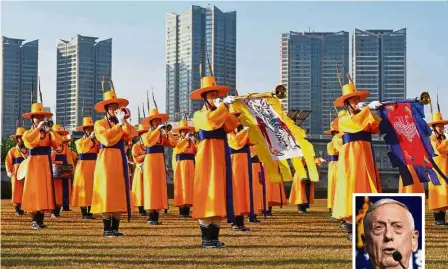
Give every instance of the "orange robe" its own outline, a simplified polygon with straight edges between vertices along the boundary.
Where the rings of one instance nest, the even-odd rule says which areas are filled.
[[[135,166],[132,183],[132,188],[133,206],[144,206],[144,190],[143,167],[143,163],[146,153],[146,149],[143,145],[141,141],[140,141],[133,145],[132,150],[132,156]]]
[[[71,205],[81,207],[91,206],[92,202],[93,189],[94,175],[96,160],[99,150],[99,143],[97,140],[93,140],[89,137],[84,137],[76,141],[76,146],[79,153],[79,160],[76,166],[74,177]]]
[[[128,202],[130,208],[130,183],[128,170],[127,159],[124,150],[124,141],[131,141],[133,137],[138,136],[135,127],[126,122],[124,126],[116,125],[110,127],[107,119],[96,120],[94,127],[94,131],[97,139],[103,146],[99,151],[94,172],[94,179],[91,212],[94,213],[119,212],[123,213],[128,211]]]
[[[371,108],[365,107],[357,115],[345,115],[338,118],[339,131],[343,133],[343,139],[350,139],[355,140],[346,143],[339,149],[338,169],[333,210],[333,217],[339,219],[351,219],[352,213],[352,193],[376,193],[381,192],[381,187],[379,175],[372,151],[372,147],[371,142],[362,140],[371,138],[371,134],[379,134],[379,128],[380,118],[369,109]]]
[[[53,164],[64,164],[64,162],[62,161],[57,160],[59,154],[62,158],[66,158],[67,162],[67,164],[72,164],[74,169],[74,165],[72,157],[71,152],[67,145],[63,144],[61,150],[53,150],[51,155]],[[62,179],[54,178],[55,194],[56,201],[56,205],[60,206],[63,205],[63,186],[66,182],[62,182],[66,179]],[[68,196],[67,198],[70,205],[70,199],[72,191],[71,180],[67,179],[66,185],[67,183],[68,185]]]
[[[430,210],[435,210],[448,209],[448,185],[444,179],[438,175],[439,180],[441,184],[436,186],[431,182],[429,182],[429,189],[428,206]],[[442,172],[446,175],[448,174],[448,138],[441,141],[438,140],[435,135],[430,136],[431,143],[437,156],[433,158],[435,162]]]
[[[177,142],[174,152],[176,160],[174,168],[174,206],[178,207],[183,206],[193,206],[193,190],[194,184],[195,162],[195,156],[197,149],[195,143],[189,139],[184,139]]]
[[[232,174],[233,203],[235,216],[241,216],[239,215],[249,214],[250,210],[250,198],[249,175],[249,166],[248,157],[246,152],[239,152],[245,148],[243,147],[248,147],[249,140],[248,137],[248,131],[242,130],[236,134],[232,132],[228,134],[229,145],[231,152]]]
[[[327,145],[328,163],[328,176],[327,174],[328,179],[327,200],[327,208],[332,209],[334,204],[334,198],[336,186],[337,176],[337,167],[339,155],[339,149],[342,145],[342,137],[339,135],[335,135],[332,139]]]
[[[264,170],[262,164],[258,158],[255,151],[255,146],[250,146],[252,161],[252,182],[254,206],[254,211],[256,215],[260,211],[264,210],[263,203],[263,197],[262,172],[264,173]]]
[[[24,184],[24,180],[17,180],[16,177],[20,164],[24,159],[28,157],[28,152],[25,148],[24,154],[19,147],[15,146],[15,147],[11,148],[8,153],[5,160],[6,171],[12,174],[11,179],[12,193],[12,197],[11,201],[13,205],[17,205],[22,203],[22,199]]]
[[[304,205],[308,208],[310,204],[314,204],[314,195],[315,189],[314,182],[310,182],[308,172],[306,166],[305,160],[299,160],[303,166],[303,168],[306,174],[302,176],[306,178],[301,178],[299,173],[296,170],[293,180],[293,185],[292,183],[289,199],[289,203],[297,205]]]
[[[39,129],[35,128],[25,132],[22,138],[26,148],[30,149],[31,154],[28,158],[30,159],[28,165],[26,178],[23,192],[22,209],[27,212],[46,211],[50,211],[54,209],[55,205],[55,195],[53,185],[52,169],[51,164],[51,148],[55,149],[61,146],[62,142],[62,137],[55,132],[51,131],[42,137]]]
[[[264,167],[264,172],[266,183],[266,200],[267,206],[280,206],[287,205],[288,201],[286,197],[285,189],[284,186],[284,182],[280,183],[274,184],[270,181],[266,167]],[[278,168],[278,161],[274,161],[275,164]]]
[[[229,205],[234,202],[226,199],[228,183],[227,185],[227,172],[226,159],[230,162],[226,156],[226,133],[232,132],[238,125],[238,119],[230,113],[228,109],[224,104],[220,104],[213,112],[204,108],[193,115],[193,122],[195,127],[199,134],[203,138],[199,143],[197,149],[194,185],[193,212],[193,218],[197,219],[213,217],[221,217],[223,218],[227,216],[227,210],[234,211]],[[228,212],[230,216],[232,212]]]
[[[146,147],[146,153],[143,164],[144,192],[145,199],[144,202],[144,208],[147,210],[159,210],[168,208],[167,186],[166,181],[166,168],[164,154],[164,146],[174,147],[174,136],[170,133],[166,136],[162,136],[160,130],[156,129],[142,135],[143,142]]]

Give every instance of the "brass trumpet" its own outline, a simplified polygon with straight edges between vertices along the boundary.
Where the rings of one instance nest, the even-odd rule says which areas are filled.
[[[420,96],[416,98],[402,100],[396,101],[382,101],[381,104],[384,105],[390,104],[394,104],[405,101],[407,102],[412,101],[416,102],[420,102],[425,105],[430,104],[432,110],[431,98],[428,92],[422,92]]]
[[[253,99],[258,98],[270,98],[275,97],[279,99],[285,99],[287,90],[285,86],[281,84],[280,84],[275,87],[274,91],[265,93],[251,93],[246,95],[240,96],[235,97],[236,100],[251,98]]]

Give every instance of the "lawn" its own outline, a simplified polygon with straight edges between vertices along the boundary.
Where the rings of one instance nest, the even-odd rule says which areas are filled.
[[[122,222],[121,230],[126,236],[122,238],[102,238],[102,219],[90,220],[81,220],[78,207],[69,212],[62,212],[61,218],[51,219],[46,214],[46,223],[50,228],[42,230],[31,230],[30,215],[16,217],[9,200],[2,200],[1,227],[1,268],[13,267],[20,268],[158,268],[275,268],[351,268],[351,247],[344,233],[340,232],[336,223],[329,222],[326,207],[326,200],[317,200],[309,214],[299,216],[294,206],[273,209],[273,216],[259,224],[248,224],[252,231],[248,233],[231,232],[228,224],[222,226],[221,239],[226,245],[226,249],[201,249],[200,244],[200,233],[197,221],[177,218],[178,208],[170,208],[168,214],[161,213],[160,218],[164,225],[148,227],[145,217],[133,216],[130,223]],[[427,268],[448,268],[448,229],[437,228],[432,225],[432,219],[428,212],[426,224],[427,230],[426,240]]]

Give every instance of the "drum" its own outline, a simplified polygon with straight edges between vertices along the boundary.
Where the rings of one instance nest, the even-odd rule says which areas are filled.
[[[69,164],[53,164],[53,178],[56,179],[71,179],[73,175],[73,165]]]

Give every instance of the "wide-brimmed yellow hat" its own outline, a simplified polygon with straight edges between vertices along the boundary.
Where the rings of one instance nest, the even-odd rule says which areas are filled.
[[[71,139],[71,135],[67,134],[69,135],[65,135],[63,138],[63,143],[72,142],[75,140],[72,138]]]
[[[83,122],[81,126],[78,126],[74,128],[77,130],[83,130],[84,128],[93,127],[94,127],[93,119],[90,117],[83,117]]]
[[[130,102],[126,99],[122,98],[117,98],[116,95],[115,91],[108,91],[103,93],[103,101],[101,101],[96,104],[95,103],[94,109],[98,112],[106,112],[105,106],[109,104],[111,104],[115,103],[119,105],[119,107],[126,107],[129,103]]]
[[[174,129],[173,128],[173,133],[180,133],[181,130],[189,130],[187,131],[192,132],[194,131],[194,127],[188,125],[188,121],[184,120],[182,120],[181,122],[180,120],[178,127]]]
[[[202,94],[211,91],[217,91],[219,97],[223,96],[228,93],[230,92],[230,88],[226,86],[217,85],[216,80],[214,76],[208,76],[201,78],[201,88],[194,91],[190,93],[190,99],[197,100],[202,100]]]
[[[447,125],[448,125],[448,120],[443,120],[442,114],[439,112],[433,112],[432,115],[432,121],[427,124],[432,127],[434,125],[440,124]]]
[[[152,108],[149,113],[149,115],[147,118],[143,119],[142,124],[145,126],[150,126],[150,124],[151,120],[156,119],[161,119],[161,124],[162,124],[168,121],[169,117],[167,114],[159,113],[157,109],[156,108]]]
[[[21,127],[18,127],[16,130],[16,131],[15,135],[8,136],[11,138],[14,138],[15,140],[15,138],[23,136],[24,132],[25,132],[25,128]]]
[[[138,135],[140,135],[144,133],[148,132],[148,128],[144,127],[146,126],[142,124],[139,124],[137,132],[138,132]]]
[[[334,101],[334,105],[338,107],[342,107],[345,106],[344,101],[350,98],[358,96],[360,98],[360,102],[367,98],[370,94],[368,91],[359,91],[357,90],[355,85],[351,83],[348,84],[344,85],[342,89],[342,96],[338,98]]]
[[[342,110],[338,112],[338,117],[334,120],[332,121],[330,125],[330,129],[325,131],[324,133],[325,135],[329,135],[333,132],[339,132],[338,127],[338,119],[342,116],[346,115],[347,113],[347,111],[346,110]]]
[[[54,124],[52,128],[52,130],[59,134],[60,135],[65,136],[69,134],[70,133],[66,130],[62,129],[63,128],[59,125],[61,124]]]
[[[50,112],[48,112],[44,111],[44,108],[42,103],[33,103],[31,108],[31,112],[25,113],[21,116],[24,118],[29,119],[33,116],[40,115],[46,117],[44,118],[48,118],[52,116],[53,114]]]

